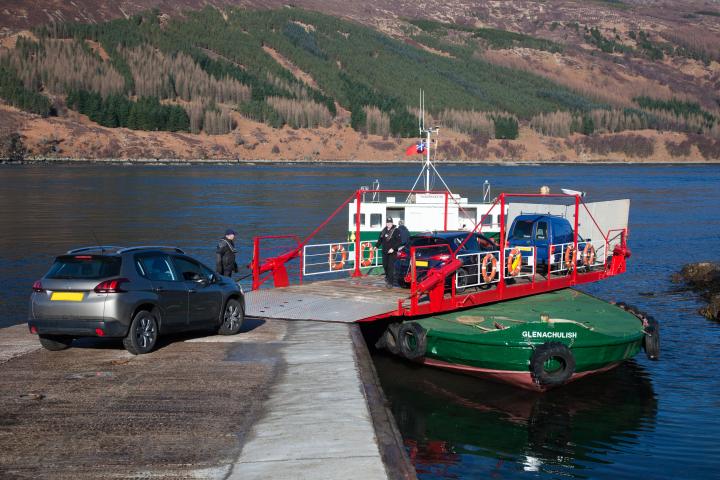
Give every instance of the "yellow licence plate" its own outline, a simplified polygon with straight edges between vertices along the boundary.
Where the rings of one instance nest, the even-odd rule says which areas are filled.
[[[53,301],[72,301],[79,302],[83,300],[84,294],[81,292],[52,292],[50,300]]]
[[[416,266],[421,267],[428,267],[428,261],[416,260]]]
[[[518,247],[518,250],[523,251],[532,251],[532,247]]]

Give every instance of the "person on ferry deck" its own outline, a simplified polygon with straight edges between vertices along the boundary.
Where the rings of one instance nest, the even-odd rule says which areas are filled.
[[[386,222],[386,227],[382,230],[375,246],[382,248],[383,254],[383,266],[385,273],[385,280],[387,288],[392,288],[394,281],[394,265],[397,254],[397,250],[401,244],[398,228],[394,226],[392,217],[387,217]]]
[[[216,272],[221,275],[231,277],[233,272],[238,272],[238,267],[236,261],[236,255],[237,251],[234,244],[236,233],[233,229],[229,229],[225,231],[225,236],[221,238],[216,248]]]
[[[398,227],[397,227],[401,246],[402,245],[406,245],[408,242],[410,237],[410,233],[408,229],[404,224],[404,220],[399,220],[398,223]]]

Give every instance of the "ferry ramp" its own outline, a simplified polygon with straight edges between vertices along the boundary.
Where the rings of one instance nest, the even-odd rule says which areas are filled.
[[[397,310],[399,298],[408,292],[398,288],[389,289],[385,286],[384,277],[379,275],[363,276],[313,282],[285,287],[253,290],[245,294],[246,316],[290,320],[308,320],[349,323],[392,314]]]

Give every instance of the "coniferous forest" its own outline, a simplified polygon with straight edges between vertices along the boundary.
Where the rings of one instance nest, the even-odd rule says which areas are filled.
[[[555,53],[563,48],[557,43],[503,30],[473,28],[424,20],[408,20],[408,28],[415,29],[412,38],[448,54],[438,55],[356,23],[296,8],[260,11],[233,9],[222,11],[210,7],[173,18],[154,11],[100,24],[58,23],[35,29],[35,39],[20,38],[13,49],[0,54],[0,97],[17,108],[47,117],[66,107],[88,116],[91,120],[107,127],[216,134],[228,133],[236,127],[232,116],[238,114],[277,127],[310,128],[330,126],[341,108],[350,111],[350,124],[355,130],[388,136],[405,137],[417,135],[416,111],[420,89],[426,90],[429,116],[458,131],[501,139],[517,139],[520,122],[545,135],[567,136],[575,132],[587,134],[653,128],[700,134],[717,128],[717,119],[694,102],[662,101],[647,97],[637,97],[635,107],[621,109],[599,102],[530,72],[490,64],[474,53],[479,48],[506,48],[513,45]],[[302,82],[277,60],[278,55],[312,77],[312,82]],[[446,35],[454,29],[465,35],[463,43],[448,44]]]

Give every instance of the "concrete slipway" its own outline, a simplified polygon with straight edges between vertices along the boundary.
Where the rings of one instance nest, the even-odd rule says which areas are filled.
[[[295,479],[414,479],[415,475],[376,378],[375,372],[359,328],[353,324],[257,319],[248,319],[242,333],[231,337],[193,335],[162,340],[157,352],[137,357],[126,353],[116,340],[77,340],[74,348],[56,353],[43,350],[24,325],[0,330],[0,476],[4,478],[122,478]]]

